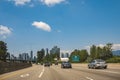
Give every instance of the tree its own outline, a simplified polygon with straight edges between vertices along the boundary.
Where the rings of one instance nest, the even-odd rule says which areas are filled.
[[[98,58],[106,60],[112,57],[113,56],[112,53],[112,45],[113,44],[109,43],[107,44],[103,47],[102,48],[98,46],[97,48],[95,45],[91,45],[93,46],[90,48],[90,57],[93,59],[97,59]]]
[[[37,51],[37,62],[42,62],[45,54],[45,50],[43,49],[40,50],[42,51]]]
[[[87,50],[83,49],[84,50],[81,50],[79,54],[80,56],[80,62],[85,62],[88,56],[88,54]]]
[[[93,45],[92,46],[90,49],[90,57],[93,59],[97,58],[96,57],[96,47],[97,46]]]
[[[70,61],[72,61],[72,56],[79,56],[80,57],[80,61],[78,62],[82,62],[86,61],[87,57],[88,57],[88,53],[87,50],[83,49],[84,50],[79,50],[75,49],[71,54],[70,57]]]
[[[0,60],[6,61],[7,53],[7,44],[5,42],[1,41],[0,42]]]
[[[109,44],[105,44],[107,45],[103,47],[103,53],[102,57],[105,61],[106,60],[112,57],[113,56],[112,53],[112,44],[111,43],[107,43]]]
[[[101,58],[102,54],[102,48],[98,46],[96,49],[96,54],[95,58]]]

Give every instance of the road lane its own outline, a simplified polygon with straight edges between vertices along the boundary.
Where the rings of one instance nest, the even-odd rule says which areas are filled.
[[[90,75],[94,76],[96,80],[99,79],[100,76],[100,79],[109,80],[119,80],[120,78],[120,71],[119,73],[120,67],[117,67],[118,71],[114,70],[116,69],[111,69],[111,67],[110,67],[107,69],[88,69],[86,65],[86,67],[81,67],[80,65],[78,66],[74,66],[73,69],[74,70],[81,72],[86,72],[83,74],[88,73],[90,73]],[[118,66],[119,66],[119,65],[118,64]],[[96,78],[96,76],[97,76],[97,77]]]
[[[81,77],[86,77],[88,80],[88,77],[93,79],[96,80],[102,80],[100,79],[107,80],[119,80],[120,78],[120,72],[116,72],[116,74],[114,70],[114,72],[112,71],[110,71],[106,69],[107,70],[103,69],[105,70],[101,69],[92,69],[82,68],[77,66],[77,69],[76,66],[73,65],[73,69],[61,69],[60,66],[58,68],[60,69],[53,68],[55,69],[59,72],[68,74],[68,76],[71,76],[71,72],[73,76],[71,78],[75,77],[76,78],[78,79],[79,77],[79,80],[80,80]],[[81,80],[83,80],[82,78]],[[78,76],[75,76],[76,75]]]
[[[22,69],[17,71],[9,72],[11,73],[6,73],[2,75],[0,75],[0,80],[22,80],[20,79],[25,80],[33,80],[36,76],[37,78],[39,74],[42,70],[42,66],[38,65],[34,65],[33,67]],[[25,75],[27,75],[26,74],[30,76],[27,76],[25,76]],[[20,77],[23,76],[25,77]]]
[[[39,80],[65,80],[63,76],[62,76],[53,69],[53,65],[52,67],[44,67],[45,69],[44,73]]]
[[[88,69],[87,66],[83,67],[85,66],[81,66],[81,64],[73,64],[73,68],[71,69],[62,69],[60,64],[58,65],[54,65],[50,67],[46,67],[39,65],[35,65],[32,67],[16,71],[8,73],[6,73],[2,75],[0,75],[0,80],[103,80],[101,79],[106,80],[119,80],[120,78],[120,76],[119,67],[118,67],[115,69],[111,67],[112,68],[104,69]],[[118,71],[115,70],[117,69]]]

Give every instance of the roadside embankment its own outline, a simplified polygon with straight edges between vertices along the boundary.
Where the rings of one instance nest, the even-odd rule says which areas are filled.
[[[0,74],[1,74],[13,71],[25,68],[30,67],[33,65],[31,63],[23,62],[0,62]]]

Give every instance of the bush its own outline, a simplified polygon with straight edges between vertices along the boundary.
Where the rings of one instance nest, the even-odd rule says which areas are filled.
[[[111,58],[105,61],[108,63],[120,63],[120,57],[116,57],[118,56]]]

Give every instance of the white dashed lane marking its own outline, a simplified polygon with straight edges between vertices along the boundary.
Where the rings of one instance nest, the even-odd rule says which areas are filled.
[[[28,74],[24,74],[19,76],[22,78],[27,77],[30,75]]]
[[[86,77],[86,79],[90,80],[94,80],[92,78],[88,77]]]
[[[45,70],[44,71],[44,66],[42,70],[42,71],[38,77],[41,78]]]

